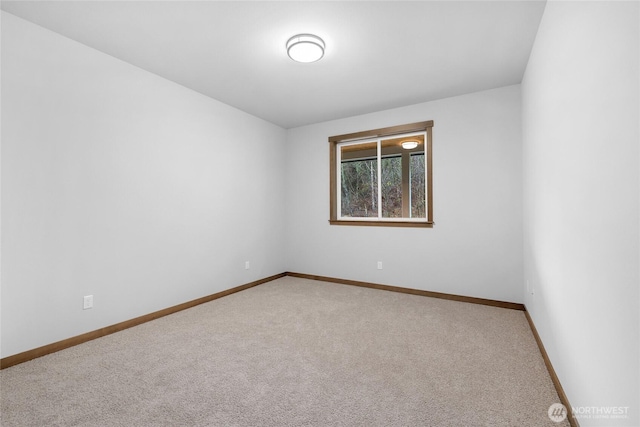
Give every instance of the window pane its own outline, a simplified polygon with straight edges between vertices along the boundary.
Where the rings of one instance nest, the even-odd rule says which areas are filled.
[[[411,202],[411,218],[426,218],[425,186],[425,157],[423,152],[418,154],[412,154],[410,160]]]
[[[353,145],[341,147],[341,217],[378,217],[378,177],[376,152],[377,148],[377,143],[367,143],[363,144]]]

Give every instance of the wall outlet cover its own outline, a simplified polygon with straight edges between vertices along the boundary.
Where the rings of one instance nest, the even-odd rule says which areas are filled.
[[[93,307],[93,295],[86,295],[88,296],[84,296],[83,303],[83,309],[89,309]]]

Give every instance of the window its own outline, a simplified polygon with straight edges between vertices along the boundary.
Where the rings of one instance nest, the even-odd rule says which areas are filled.
[[[388,226],[433,227],[432,186],[432,121],[423,122],[330,137],[330,223],[334,225],[365,225]]]

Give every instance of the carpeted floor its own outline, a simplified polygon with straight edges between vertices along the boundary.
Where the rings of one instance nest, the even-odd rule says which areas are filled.
[[[205,304],[4,370],[0,372],[1,426],[446,426],[568,426],[568,422],[554,423],[546,415],[550,405],[559,401],[523,312],[364,288],[285,277]]]

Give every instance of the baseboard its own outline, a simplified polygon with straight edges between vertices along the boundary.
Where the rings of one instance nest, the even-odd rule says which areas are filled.
[[[572,414],[571,406],[552,365],[539,335],[531,317],[523,304],[449,294],[359,281],[291,272],[285,272],[261,279],[223,291],[148,314],[83,334],[30,350],[0,359],[0,369],[4,369],[33,359],[77,345],[157,319],[243,290],[287,276],[334,283],[389,291],[477,304],[524,311],[526,317],[560,400],[567,409],[569,422],[572,427],[579,427],[579,423]]]
[[[542,356],[550,376],[561,402],[567,409],[567,419],[572,427],[579,427],[579,424],[577,420],[573,415],[572,408],[568,399],[553,367],[532,319],[525,305],[525,315],[529,324]]]
[[[4,369],[55,352],[133,327],[189,308],[259,285],[285,276],[287,273],[281,273],[223,291],[170,307],[148,314],[99,329],[37,348],[0,359],[0,369]]]
[[[525,307],[523,304],[487,299],[450,294],[388,285],[329,277],[291,272],[286,272],[285,275],[293,277],[329,282],[389,291],[429,297],[491,306],[509,309],[524,311]]]
[[[21,363],[111,334],[193,307],[285,276],[289,276],[308,279],[370,288],[410,294],[451,300],[463,302],[487,305],[516,310],[524,310],[524,305],[515,303],[463,296],[373,283],[291,272],[285,272],[258,280],[223,291],[148,314],[76,336],[0,359],[0,369],[4,369]]]
[[[523,304],[449,294],[359,281],[291,272],[285,272],[261,279],[207,296],[190,301],[145,315],[50,344],[0,359],[0,369],[4,369],[21,363],[111,334],[217,299],[282,277],[287,276],[382,290],[484,305],[524,311],[561,402],[568,409],[568,418],[572,427],[580,427],[577,421],[572,415],[570,405],[531,318]]]
[[[261,279],[223,291],[132,319],[44,346],[0,359],[0,369],[4,369],[33,359],[77,345],[157,319],[243,290],[287,276],[369,288],[430,297],[524,311],[525,315],[538,346],[550,376],[561,402],[567,409],[568,421],[572,427],[580,427],[578,421],[573,415],[572,408],[553,367],[532,319],[524,304],[456,295],[359,281],[291,272],[285,272]]]

